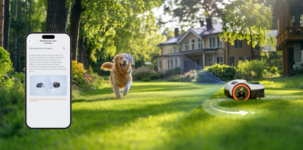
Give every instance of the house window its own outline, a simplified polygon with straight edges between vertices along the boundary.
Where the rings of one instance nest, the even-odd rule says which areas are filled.
[[[239,40],[235,40],[234,43],[233,48],[239,48],[239,49],[243,48],[243,41]]]
[[[239,56],[239,62],[240,60],[243,61],[245,60],[245,57],[243,56]]]
[[[209,37],[209,48],[223,47],[222,46],[222,41],[219,40],[219,36],[211,36],[213,37]]]
[[[246,60],[250,61],[250,57],[246,57]]]
[[[222,40],[221,42],[218,35],[217,37],[217,47],[222,47]]]
[[[223,64],[223,56],[218,56],[217,59],[217,64]]]
[[[159,70],[163,69],[162,68],[162,60],[159,60],[158,65]]]
[[[189,50],[189,41],[186,41],[184,45],[185,49],[185,51]]]
[[[171,64],[170,62],[171,67],[170,67],[172,70],[173,66],[173,60],[172,59],[170,60]]]
[[[212,38],[209,38],[209,48],[212,48],[212,43],[211,45],[212,41]]]
[[[172,52],[172,48],[173,47],[169,46],[167,48],[167,54],[171,54]]]
[[[230,65],[234,66],[235,65],[234,56],[230,56]]]
[[[195,39],[191,39],[191,50],[195,50]]]
[[[167,69],[170,69],[170,60],[167,60],[167,65],[168,65]]]
[[[213,36],[212,45],[213,43],[212,47],[216,47],[216,38],[214,37]]]
[[[174,53],[178,52],[177,47],[175,46],[173,46],[173,51]]]
[[[198,49],[203,49],[204,47],[204,43],[203,39],[198,38]]]
[[[175,67],[179,66],[178,65],[178,61],[179,60],[175,59]]]

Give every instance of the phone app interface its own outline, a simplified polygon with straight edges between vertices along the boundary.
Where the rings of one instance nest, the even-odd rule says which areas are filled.
[[[64,128],[69,126],[70,122],[70,58],[70,37],[66,34],[44,34],[32,34],[28,35],[26,43],[26,73],[27,77],[26,86],[26,121],[28,126],[32,128]],[[48,35],[54,36],[54,38],[48,39],[41,37],[44,36],[50,36]]]

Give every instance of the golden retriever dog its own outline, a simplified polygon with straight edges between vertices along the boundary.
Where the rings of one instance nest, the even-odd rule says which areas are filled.
[[[128,54],[122,53],[115,56],[113,60],[113,63],[109,62],[104,62],[106,63],[102,64],[101,69],[108,71],[111,71],[110,78],[111,84],[113,88],[113,90],[116,96],[116,98],[121,98],[120,91],[121,90],[123,91],[123,95],[125,96],[128,94],[130,87],[132,83],[132,75],[131,77],[132,70],[131,65],[134,64],[133,59],[130,54]]]

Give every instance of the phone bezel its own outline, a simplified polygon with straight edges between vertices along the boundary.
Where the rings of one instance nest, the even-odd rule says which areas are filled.
[[[31,32],[26,35],[25,42],[25,123],[28,128],[33,129],[66,129],[70,127],[72,122],[72,100],[71,87],[72,89],[71,82],[71,74],[72,70],[71,55],[71,38],[70,34],[69,34],[65,32]],[[27,123],[27,39],[30,34],[65,34],[69,36],[70,40],[70,47],[69,51],[70,57],[69,56],[70,60],[70,121],[68,126],[66,127],[37,127],[30,127]],[[55,36],[54,40],[56,38]]]

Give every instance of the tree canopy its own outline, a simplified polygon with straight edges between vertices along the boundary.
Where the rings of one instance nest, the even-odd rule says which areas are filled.
[[[206,20],[206,18],[213,18],[213,20],[216,20],[221,18],[223,11],[223,6],[227,5],[225,4],[227,3],[222,0],[182,0],[178,1],[173,2],[175,3],[168,1],[165,7],[165,11],[169,13],[171,13],[172,12],[174,17],[178,17],[180,22],[185,22],[192,23],[197,22],[201,20]],[[173,7],[177,6],[176,7],[176,8]]]
[[[235,40],[237,39],[241,40],[246,39],[248,44],[254,48],[257,44],[261,46],[270,45],[274,48],[275,40],[273,35],[269,37],[265,33],[270,33],[270,29],[272,25],[272,17],[271,8],[264,5],[264,3],[260,3],[256,0],[236,0],[230,4],[226,6],[225,11],[222,18],[223,22],[223,29],[222,27],[223,32],[220,34],[221,38],[224,37],[225,41],[230,42],[232,46]]]
[[[135,0],[121,1],[107,0],[103,1],[91,0],[83,0],[83,6],[89,8],[84,11],[81,19],[83,31],[82,33],[87,41],[87,50],[91,51],[90,57],[95,63],[100,58],[113,57],[115,54],[124,52],[132,54],[135,59],[149,59],[149,54],[160,48],[155,47],[151,47],[151,44],[158,41],[160,33],[157,32],[159,27],[155,25],[155,18],[151,10],[153,8],[162,5],[162,0]]]

